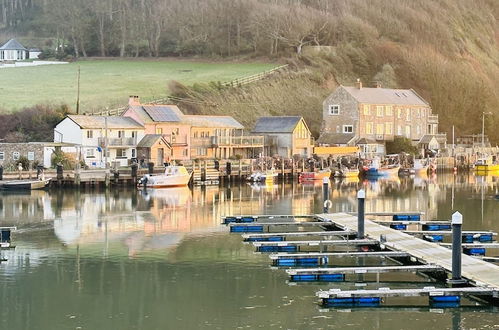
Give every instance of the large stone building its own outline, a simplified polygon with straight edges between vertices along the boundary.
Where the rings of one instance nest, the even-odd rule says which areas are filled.
[[[440,148],[445,144],[445,136],[438,134],[438,115],[434,115],[428,102],[411,89],[390,89],[378,87],[374,88],[365,88],[359,80],[355,87],[340,86],[323,101],[323,123],[320,137],[318,141],[319,145],[328,145],[349,146],[358,145],[361,149],[363,156],[384,155],[386,141],[392,141],[397,135],[410,139],[414,145],[428,145],[428,141],[437,140]]]

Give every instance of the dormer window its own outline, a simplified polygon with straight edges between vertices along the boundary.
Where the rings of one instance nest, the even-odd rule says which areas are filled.
[[[334,105],[329,105],[329,115],[339,115],[340,113],[340,105],[336,105],[338,104]]]

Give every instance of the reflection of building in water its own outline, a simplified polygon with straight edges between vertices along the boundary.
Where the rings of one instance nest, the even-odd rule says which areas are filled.
[[[124,194],[83,194],[78,198],[78,202],[72,202],[67,208],[63,202],[59,207],[54,225],[54,230],[57,237],[66,244],[85,243],[92,243],[116,240],[124,242],[132,251],[155,246],[164,246],[164,244],[152,244],[159,241],[172,243],[172,235],[166,237],[162,234],[201,232],[199,231],[220,231],[226,229],[219,226],[222,215],[237,214],[288,213],[310,214],[313,210],[314,200],[314,190],[300,185],[269,185],[256,187],[245,184],[238,184],[231,187],[197,187],[192,190],[188,188],[174,188],[149,190]],[[180,242],[184,235],[178,235],[174,241]]]
[[[366,190],[366,212],[392,212],[415,211],[425,212],[425,219],[434,219],[437,215],[437,201],[446,197],[441,195],[439,186],[428,178],[402,179],[397,178],[391,179],[382,178],[377,180],[367,181],[367,180],[359,184],[355,183],[346,183],[342,181],[334,182],[331,197],[333,204],[330,212],[356,212],[357,208],[357,198],[356,196],[358,189],[362,188]]]
[[[24,223],[40,222],[46,220],[52,220],[54,217],[50,202],[50,196],[44,191],[33,190],[33,191],[10,193],[0,193],[0,220],[2,225],[13,224],[18,225]]]

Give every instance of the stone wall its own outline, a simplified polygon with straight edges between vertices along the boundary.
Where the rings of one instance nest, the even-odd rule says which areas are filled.
[[[22,157],[28,158],[28,153],[33,153],[34,159],[32,162],[36,163],[43,164],[44,158],[44,144],[40,143],[0,143],[0,166],[3,166],[5,170],[17,170],[17,166],[19,162],[19,158]],[[15,153],[18,153],[18,159]]]
[[[358,136],[357,122],[359,115],[359,107],[358,103],[344,88],[340,86],[330,95],[326,99],[323,103],[323,121],[321,133],[343,133],[343,125],[353,125],[353,132]],[[339,115],[329,115],[329,109],[330,105],[340,105]]]

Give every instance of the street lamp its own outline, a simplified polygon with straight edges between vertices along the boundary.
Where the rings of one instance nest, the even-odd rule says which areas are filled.
[[[484,139],[485,120],[485,115],[490,115],[493,113],[491,112],[482,112],[482,148],[486,147],[485,146]]]

